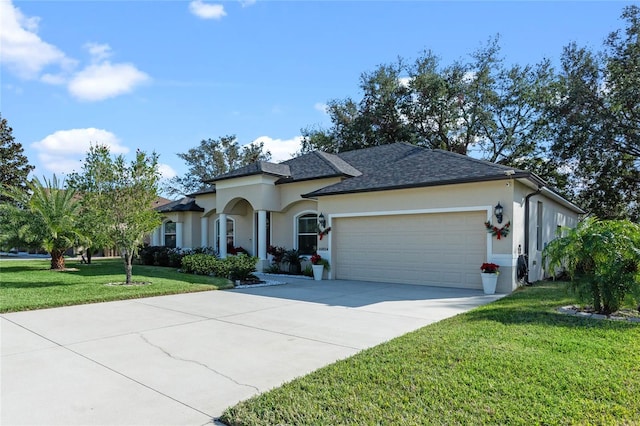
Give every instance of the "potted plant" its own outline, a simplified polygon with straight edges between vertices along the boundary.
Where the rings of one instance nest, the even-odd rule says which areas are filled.
[[[492,263],[483,263],[481,266],[481,276],[482,280],[483,290],[485,294],[494,294],[496,289],[497,281],[499,273],[499,265]]]
[[[324,259],[317,253],[313,255],[310,258],[312,265],[314,280],[322,280],[323,272],[326,266],[327,272],[330,268],[328,260]]]
[[[295,249],[292,249],[285,252],[283,256],[283,261],[289,264],[289,274],[301,274],[301,260],[303,259],[299,251]]]

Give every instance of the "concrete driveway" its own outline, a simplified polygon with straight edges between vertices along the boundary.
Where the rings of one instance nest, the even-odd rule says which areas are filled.
[[[365,282],[296,280],[287,278],[288,284],[279,286],[177,295],[5,314],[0,315],[1,351],[0,424],[5,425],[31,424],[62,425],[210,425],[229,406],[360,351],[442,319],[498,299],[501,295],[486,296],[479,291]]]

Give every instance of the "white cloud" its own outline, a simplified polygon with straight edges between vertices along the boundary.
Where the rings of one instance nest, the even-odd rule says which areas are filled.
[[[113,55],[109,44],[86,43],[84,47],[89,51],[91,64],[77,73],[78,62],[68,56],[55,46],[44,41],[38,36],[37,31],[40,17],[25,17],[18,8],[14,7],[11,1],[0,0],[0,62],[19,77],[23,79],[39,79],[44,83],[54,85],[66,85],[70,94],[80,100],[89,101],[99,101],[131,92],[140,84],[149,80],[149,76],[129,63],[112,63],[107,60]]]
[[[408,88],[411,82],[411,78],[409,77],[401,77],[397,79],[399,80],[398,81],[400,85],[401,86],[407,88]]]
[[[203,19],[220,19],[225,16],[226,16],[226,12],[224,10],[224,6],[220,4],[214,4],[206,3],[201,0],[194,0],[189,3],[189,9],[191,13]]]
[[[98,101],[114,97],[131,92],[139,85],[150,80],[150,77],[145,73],[139,70],[133,64],[113,64],[106,61],[98,64],[93,64],[87,67],[73,76],[68,85],[68,89],[71,95],[80,100],[87,101]]]
[[[270,151],[272,155],[271,162],[277,163],[291,159],[295,153],[300,151],[301,148],[302,136],[297,136],[291,139],[284,140],[280,139],[274,139],[267,136],[261,136],[254,140],[251,144],[264,143],[264,151]]]
[[[88,51],[91,57],[93,63],[96,63],[104,61],[112,55],[112,51],[111,47],[107,44],[91,43],[86,43],[84,46]]]
[[[247,7],[251,6],[256,3],[256,0],[239,0],[240,3],[242,7]]]
[[[128,152],[129,148],[121,144],[117,136],[110,132],[102,129],[90,128],[79,129],[61,130],[49,135],[40,141],[33,143],[32,147],[37,151],[41,166],[47,171],[62,174],[80,170],[81,163],[92,144],[100,144],[108,146],[112,154],[123,154]]]
[[[326,114],[328,113],[328,105],[325,103],[321,103],[319,102],[314,104],[314,109],[323,113]]]
[[[162,163],[158,163],[158,169],[161,175],[162,180],[163,179],[168,180],[178,175],[177,174],[177,173],[170,165]]]
[[[75,66],[76,61],[68,57],[58,48],[42,40],[37,33],[38,26],[40,17],[25,17],[20,10],[13,6],[12,2],[3,0],[0,4],[0,46],[0,62],[22,79],[37,79],[42,71],[48,66],[56,66],[65,71]]]
[[[462,80],[466,83],[470,83],[474,81],[477,77],[477,72],[473,71],[468,71],[464,73]]]

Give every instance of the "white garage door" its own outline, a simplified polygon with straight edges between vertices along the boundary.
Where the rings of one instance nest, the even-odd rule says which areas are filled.
[[[482,289],[479,266],[486,261],[486,231],[483,224],[486,220],[486,212],[464,212],[344,218],[334,218],[332,235],[334,251],[335,277],[341,279],[417,284]]]

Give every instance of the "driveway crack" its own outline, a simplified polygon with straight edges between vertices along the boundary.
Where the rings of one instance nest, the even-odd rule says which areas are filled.
[[[185,358],[180,357],[173,354],[164,348],[158,345],[153,343],[145,336],[141,333],[138,333],[141,339],[150,346],[155,348],[159,350],[170,358],[178,361],[190,363],[198,365],[205,368],[210,371],[217,375],[226,379],[234,383],[239,386],[246,387],[253,389],[259,393],[261,392],[259,388],[253,385],[242,383],[227,375],[213,368],[206,364],[196,360]]]

